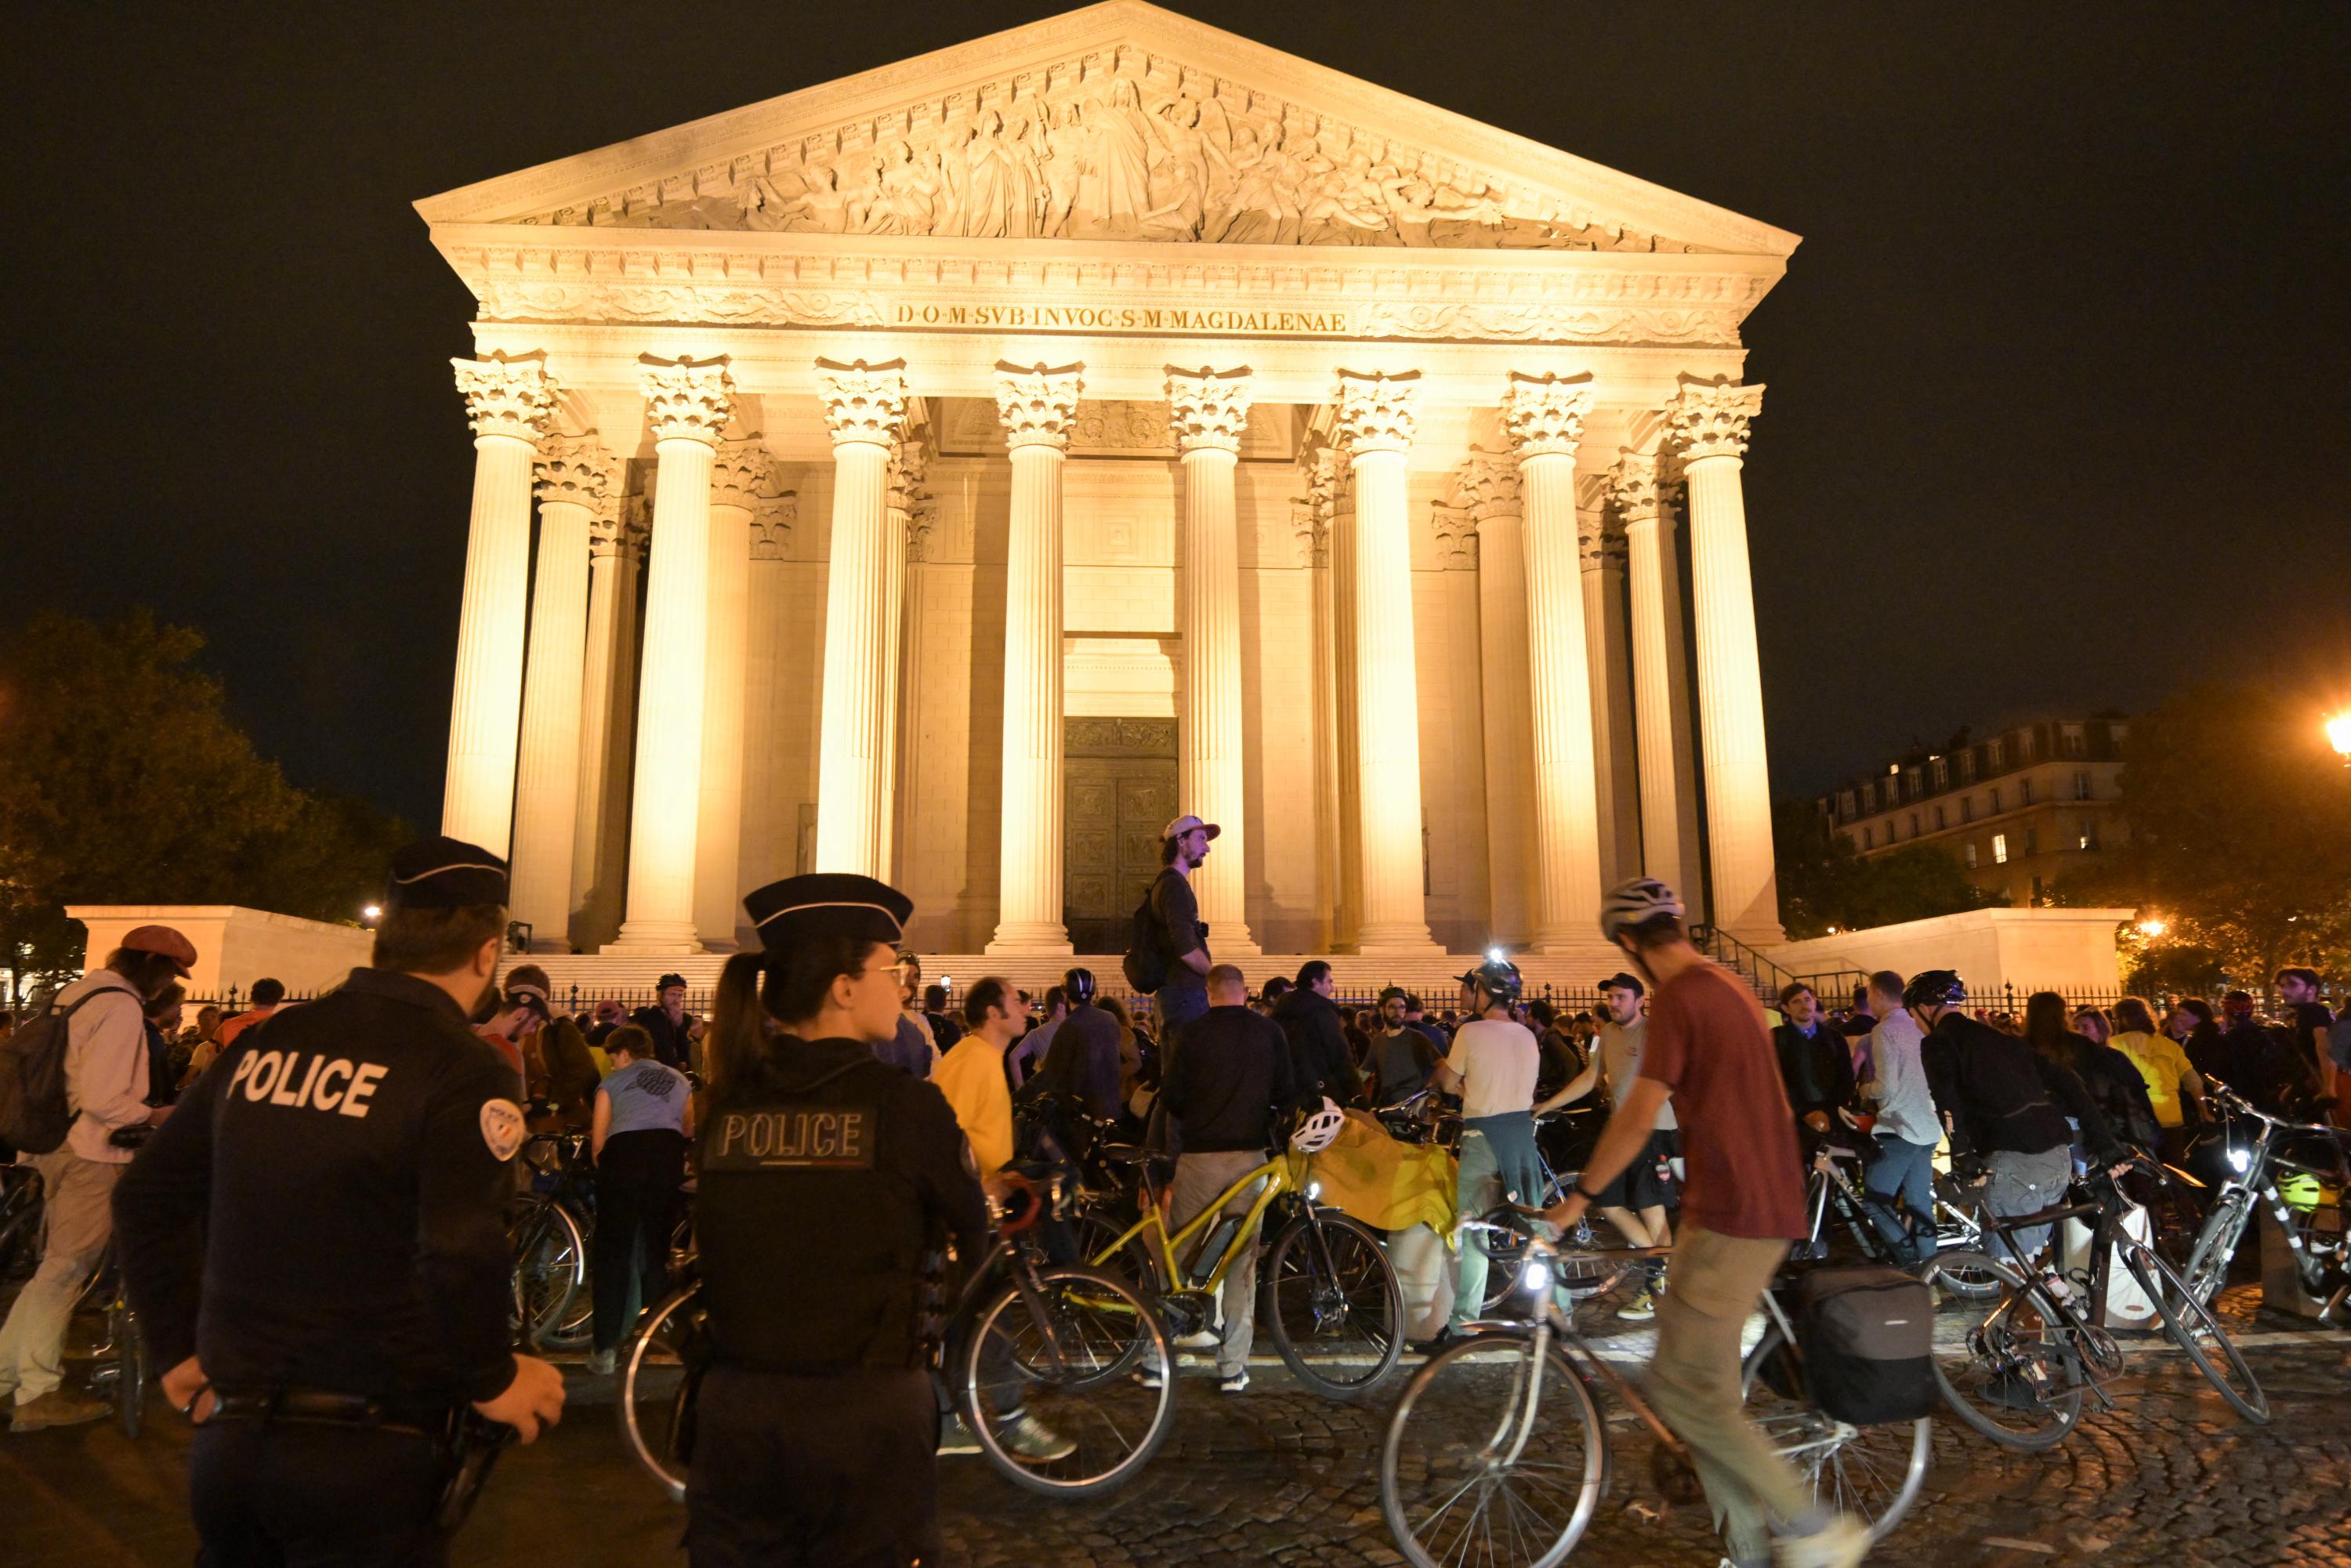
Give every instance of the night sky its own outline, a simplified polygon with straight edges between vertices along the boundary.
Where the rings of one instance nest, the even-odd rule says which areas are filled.
[[[2325,700],[2351,698],[2351,49],[2342,7],[1431,5],[1178,5],[1179,9],[1278,47],[1803,235],[1788,276],[1748,321],[1749,379],[1770,383],[1746,475],[1775,786],[1822,788],[1910,742],[2043,711],[2142,707],[2204,674],[2258,674]],[[426,825],[437,819],[473,453],[445,361],[469,350],[470,296],[429,246],[414,199],[891,62],[1063,9],[981,3],[749,5],[214,6],[159,21],[160,7],[49,6],[17,28],[11,469],[0,614],[52,603],[103,614],[140,602],[203,629],[238,715],[298,782],[360,791]]]

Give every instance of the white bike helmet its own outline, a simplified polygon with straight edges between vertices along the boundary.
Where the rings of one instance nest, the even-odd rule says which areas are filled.
[[[1671,888],[1657,879],[1642,877],[1623,883],[1605,894],[1600,914],[1600,929],[1604,938],[1613,943],[1620,930],[1638,925],[1661,914],[1679,918],[1687,912]]]
[[[1327,1096],[1322,1101],[1322,1108],[1309,1115],[1290,1138],[1291,1146],[1299,1152],[1310,1155],[1320,1152],[1332,1143],[1345,1125],[1345,1113]]]

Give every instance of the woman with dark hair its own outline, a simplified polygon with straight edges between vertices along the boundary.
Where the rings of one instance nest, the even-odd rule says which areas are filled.
[[[2042,990],[2030,996],[2025,1013],[2024,1038],[2038,1054],[2053,1064],[2073,1071],[2081,1079],[2090,1097],[2116,1134],[2150,1150],[2158,1145],[2160,1129],[2144,1082],[2133,1061],[2122,1052],[2066,1028],[2066,1003],[2057,992]],[[2086,1156],[2085,1141],[2076,1136],[2077,1160]]]

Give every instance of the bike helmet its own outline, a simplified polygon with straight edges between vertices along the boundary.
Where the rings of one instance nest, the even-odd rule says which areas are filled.
[[[1659,915],[1684,916],[1685,907],[1670,887],[1655,878],[1642,877],[1623,883],[1604,894],[1600,914],[1600,928],[1604,938],[1613,943],[1621,931]]]
[[[1291,1146],[1299,1152],[1311,1155],[1322,1151],[1332,1143],[1345,1125],[1345,1113],[1327,1096],[1322,1099],[1321,1109],[1308,1115],[1290,1138]]]
[[[1096,978],[1091,970],[1081,967],[1070,968],[1065,974],[1062,988],[1066,999],[1071,1007],[1088,1005],[1094,1001],[1097,992]]]
[[[1920,972],[1913,977],[1904,988],[1902,998],[1905,1007],[1933,1006],[1957,1006],[1964,1003],[1967,997],[1964,982],[1954,970],[1932,969]]]
[[[1523,988],[1522,977],[1515,965],[1499,958],[1489,958],[1458,977],[1462,983],[1484,993],[1494,1000],[1506,1005],[1515,1003],[1520,997]]]

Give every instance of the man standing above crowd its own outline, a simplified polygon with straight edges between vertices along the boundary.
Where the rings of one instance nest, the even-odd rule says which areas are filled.
[[[629,1020],[645,1029],[653,1040],[656,1056],[661,1062],[681,1071],[690,1069],[695,1046],[702,1038],[705,1028],[702,1020],[685,1011],[686,983],[682,976],[674,973],[662,976],[657,984],[657,1002],[653,1006],[638,1009]]]
[[[1324,960],[1311,959],[1301,966],[1294,988],[1283,992],[1273,1004],[1270,1016],[1288,1038],[1295,1071],[1304,1096],[1310,1101],[1326,1097],[1343,1106],[1359,1103],[1364,1091],[1346,1040],[1343,1021],[1331,997],[1334,988],[1331,966]]]
[[[1206,860],[1221,828],[1187,813],[1169,822],[1162,837],[1163,868],[1148,894],[1154,920],[1165,946],[1167,974],[1154,996],[1159,1020],[1158,1043],[1164,1054],[1176,1049],[1182,1029],[1210,1008],[1205,979],[1212,965],[1208,948],[1208,927],[1198,919],[1197,901],[1189,881],[1190,873]]]
[[[110,1201],[144,1130],[162,1124],[171,1108],[150,1106],[151,1075],[145,1014],[148,1003],[187,976],[197,954],[185,936],[169,926],[143,925],[128,932],[100,967],[59,991],[50,1004],[65,1030],[65,1103],[47,1108],[65,1128],[62,1141],[45,1149],[38,1138],[20,1151],[43,1182],[46,1218],[40,1262],[0,1327],[0,1405],[14,1396],[12,1430],[18,1434],[96,1419],[110,1411],[109,1403],[69,1394],[63,1389],[62,1344],[74,1302],[114,1230]]]

